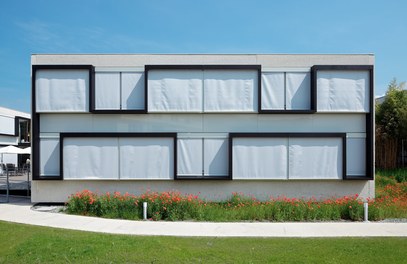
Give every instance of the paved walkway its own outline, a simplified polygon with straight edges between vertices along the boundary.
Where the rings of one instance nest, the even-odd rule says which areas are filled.
[[[307,223],[241,223],[179,222],[163,222],[141,221],[117,220],[69,215],[46,211],[32,210],[32,206],[27,199],[13,197],[10,203],[0,203],[0,220],[26,224],[76,230],[117,234],[139,235],[188,236],[240,237],[350,237],[370,237],[393,236],[407,237],[407,223],[388,223],[372,222],[368,223],[358,222],[329,222]],[[4,197],[0,197],[2,202]]]

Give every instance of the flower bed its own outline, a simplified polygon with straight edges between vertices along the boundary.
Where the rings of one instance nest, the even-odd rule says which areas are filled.
[[[129,219],[142,219],[143,211],[143,202],[148,202],[148,218],[152,220],[160,220],[173,221],[184,220],[207,221],[317,221],[346,220],[359,221],[363,220],[363,202],[357,195],[326,199],[322,201],[314,199],[302,199],[282,197],[272,198],[266,201],[261,201],[253,197],[246,196],[240,193],[233,193],[229,199],[221,202],[214,202],[201,199],[198,195],[184,194],[175,191],[163,192],[147,192],[138,196],[116,192],[112,194],[108,193],[101,195],[88,190],[84,190],[69,197],[66,207],[66,213],[112,218]],[[398,185],[383,189],[383,193],[375,200],[369,200],[369,220],[380,220],[386,218],[407,218],[407,182]]]

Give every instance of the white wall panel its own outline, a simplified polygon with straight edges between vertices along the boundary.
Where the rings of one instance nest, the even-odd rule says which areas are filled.
[[[63,167],[64,179],[119,179],[119,163],[118,138],[64,138],[63,155]]]
[[[0,134],[4,134],[13,135],[15,134],[15,119],[12,117],[4,116],[0,116]]]
[[[87,112],[89,109],[89,70],[37,70],[36,75],[36,99],[36,112]]]
[[[257,71],[253,70],[204,70],[204,112],[257,112],[258,80]]]
[[[91,118],[93,123],[92,130],[95,132],[170,132],[202,132],[202,116],[183,114],[185,115],[169,114],[149,114],[147,115],[95,115]]]
[[[121,101],[122,109],[127,110],[135,110],[144,109],[145,92],[144,81],[144,74],[141,72],[123,72],[122,75],[121,85],[122,93],[121,91],[122,96]]]
[[[365,176],[366,174],[366,138],[347,138],[347,175],[352,176]]]
[[[48,176],[60,176],[60,155],[59,142],[59,138],[41,138],[40,141],[40,175],[45,177]]]
[[[202,115],[196,114],[152,114],[146,115],[110,114],[99,114],[95,115],[87,114],[82,114],[78,115],[72,114],[60,114],[56,115],[52,114],[40,114],[40,128],[42,133],[63,132],[169,132],[202,132],[203,128]]]
[[[287,151],[288,138],[234,138],[233,141],[233,179],[287,179],[288,174],[287,171],[288,166]]]
[[[174,149],[173,138],[119,138],[120,154],[120,179],[173,179],[174,169]]]
[[[57,114],[59,115],[51,114],[44,114],[46,113],[40,115],[40,133],[48,133],[71,132],[92,132],[92,122],[93,124],[92,117],[95,115],[87,114]]]
[[[200,138],[178,138],[178,147],[177,151],[178,155],[177,164],[178,176],[202,176],[203,166],[203,140]]]
[[[257,123],[259,115],[249,114],[212,114],[203,115],[203,131],[206,132],[250,132],[257,131]]]
[[[342,113],[334,114],[313,114],[313,115],[294,114],[286,115],[280,114],[276,115],[276,114],[271,115],[267,114],[262,115],[258,115],[258,131],[261,132],[328,132],[366,133],[365,114],[346,114]],[[248,127],[250,123],[246,123]],[[250,125],[253,129],[254,126]]]
[[[202,101],[203,79],[203,71],[197,70],[151,70],[148,74],[148,112],[202,112]]]
[[[204,138],[204,172],[205,176],[224,176],[228,175],[228,139],[214,139]]]
[[[11,145],[17,145],[18,143],[18,137],[12,136],[10,136],[0,135],[0,145],[6,145],[4,146]]]
[[[96,115],[86,114],[74,115],[76,114],[41,114],[40,119],[40,126],[41,132],[150,132],[219,132],[223,133],[234,132],[329,132],[362,133],[366,133],[365,120],[365,114],[351,114],[339,113],[337,114],[316,114],[310,115],[292,114],[288,115],[278,114],[269,115],[239,114],[162,114],[136,115],[120,114],[110,115],[100,114]]]
[[[342,179],[342,138],[289,138],[289,179]]]
[[[311,91],[310,84],[310,73],[290,72],[286,72],[286,110],[308,110],[311,108],[310,95]]]
[[[317,71],[317,111],[332,111],[355,112],[369,112],[369,71]]]
[[[262,89],[261,108],[264,110],[285,110],[285,76],[283,72],[270,72],[264,73],[263,71],[262,76],[262,86],[261,91]]]
[[[120,78],[120,72],[95,72],[95,108],[98,110],[109,110],[111,109],[116,110],[120,109]]]

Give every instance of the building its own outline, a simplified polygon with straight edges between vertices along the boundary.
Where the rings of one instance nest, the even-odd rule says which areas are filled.
[[[18,111],[3,107],[0,107],[0,148],[5,147],[10,145],[23,148],[30,146],[30,114]],[[29,155],[21,154],[2,154],[3,158],[2,163],[7,164],[7,163],[12,164],[16,167],[21,167],[26,161],[29,157]],[[0,165],[0,170],[2,168]]]
[[[261,199],[283,195],[291,197],[326,197],[358,194],[362,197],[374,197],[374,128],[373,55],[284,55],[262,54],[236,55],[206,54],[184,55],[135,54],[107,55],[62,55],[40,54],[31,56],[32,66],[33,169],[32,202],[64,202],[70,194],[85,189],[101,192],[116,191],[138,194],[149,189],[158,191],[171,190],[198,194],[209,199],[222,199],[234,192],[250,193]]]

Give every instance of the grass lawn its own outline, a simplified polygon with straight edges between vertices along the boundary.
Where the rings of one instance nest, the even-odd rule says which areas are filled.
[[[407,238],[189,238],[133,236],[101,234],[16,224],[0,221],[0,263],[201,263],[268,263],[272,262],[283,263],[405,263],[407,256]]]

